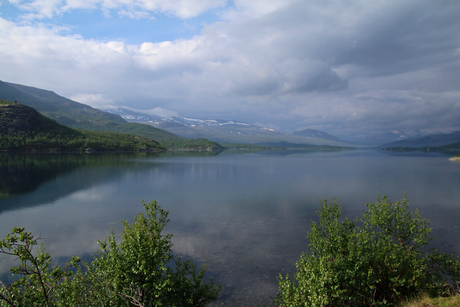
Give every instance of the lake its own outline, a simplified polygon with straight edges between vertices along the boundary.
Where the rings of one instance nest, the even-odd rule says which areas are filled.
[[[92,253],[98,250],[97,239],[106,239],[112,227],[117,234],[121,232],[121,220],[132,221],[134,216],[143,211],[141,200],[149,201],[156,200],[171,213],[167,231],[173,233],[174,251],[191,257],[198,263],[207,263],[207,274],[223,285],[220,299],[212,306],[259,306],[263,303],[268,303],[277,290],[276,276],[293,272],[301,253],[307,250],[306,236],[321,199],[333,200],[336,196],[345,216],[355,217],[365,209],[365,203],[374,202],[378,195],[386,195],[393,201],[401,199],[405,192],[412,208],[418,208],[422,216],[430,220],[436,245],[444,252],[460,252],[460,162],[448,161],[448,156],[435,153],[396,153],[373,150],[350,150],[334,152],[284,151],[247,152],[170,152],[158,154],[28,155],[0,154],[0,238],[4,237],[16,225],[42,237],[47,251],[58,261],[67,261],[70,256],[78,255],[90,259]],[[11,262],[3,257],[0,261],[0,277],[5,281]]]

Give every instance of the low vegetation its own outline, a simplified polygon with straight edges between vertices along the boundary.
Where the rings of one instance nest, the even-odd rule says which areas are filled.
[[[196,264],[190,259],[175,255],[172,251],[171,234],[161,234],[168,221],[168,211],[164,210],[155,201],[144,205],[146,215],[140,213],[132,224],[123,221],[124,229],[121,235],[121,241],[117,242],[113,232],[105,241],[99,241],[100,249],[91,263],[86,262],[81,265],[78,257],[73,257],[71,263],[65,266],[52,265],[52,259],[42,245],[34,252],[39,240],[22,228],[15,228],[0,243],[0,253],[10,255],[18,259],[19,264],[11,269],[12,273],[20,277],[8,286],[0,282],[0,306],[148,306],[204,306],[208,303],[217,299],[221,287],[205,277],[205,267],[198,270]]]
[[[437,297],[433,298],[426,294],[424,294],[419,297],[415,299],[404,301],[398,304],[398,307],[456,307],[460,306],[460,294],[458,294],[446,297]]]
[[[429,236],[431,231],[426,220],[421,218],[417,211],[409,210],[408,203],[405,197],[400,201],[393,203],[385,197],[378,198],[376,203],[366,204],[367,210],[358,218],[354,220],[345,219],[341,221],[341,208],[336,201],[330,203],[323,201],[318,212],[320,224],[313,222],[308,236],[310,253],[304,253],[296,264],[297,270],[292,278],[288,276],[279,276],[279,291],[273,303],[280,306],[393,306],[407,298],[426,293],[432,296],[449,295],[451,290],[455,290],[446,281],[447,277],[451,282],[460,280],[460,260],[453,255],[441,253],[436,249],[426,249],[428,242],[433,239]]]

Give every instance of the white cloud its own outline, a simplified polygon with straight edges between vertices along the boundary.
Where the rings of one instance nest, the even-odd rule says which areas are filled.
[[[286,0],[253,0],[249,1],[245,0],[235,0],[234,3],[235,7],[241,12],[242,12],[246,15],[255,16],[260,16],[271,13],[284,7],[292,1]]]
[[[159,12],[165,14],[170,14],[178,17],[184,19],[195,17],[210,9],[226,6],[226,0],[35,0],[29,1],[13,0],[9,0],[11,4],[18,6],[22,11],[31,12],[23,16],[28,19],[41,18],[51,18],[54,16],[77,9],[95,9],[100,8],[104,10],[118,10],[120,14],[133,18],[145,18],[149,12]]]
[[[208,60],[203,57],[202,50],[199,49],[202,46],[200,37],[195,37],[194,39],[188,40],[167,41],[159,43],[153,43],[147,42],[142,44],[135,55],[135,59],[139,67],[146,68],[155,71],[162,69],[173,69],[176,67],[183,69],[187,67],[193,67],[203,61]]]
[[[79,93],[81,94],[76,94],[69,97],[68,98],[77,102],[88,105],[94,108],[99,109],[114,109],[118,108],[113,104],[114,101],[103,94],[99,93],[95,94],[87,94]]]
[[[118,12],[118,15],[122,17],[124,16],[127,17],[134,19],[146,19],[151,18],[149,19],[154,19],[148,12],[142,11],[132,11],[123,9]]]

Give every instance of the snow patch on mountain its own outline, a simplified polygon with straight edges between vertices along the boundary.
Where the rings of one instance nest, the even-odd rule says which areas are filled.
[[[159,125],[163,123],[175,123],[180,124],[187,127],[199,127],[226,126],[230,125],[243,126],[254,126],[251,124],[245,123],[232,120],[213,120],[215,119],[207,120],[197,119],[178,116],[170,117],[164,117],[156,115],[149,115],[137,112],[122,108],[113,109],[105,110],[104,111],[119,115],[124,119],[131,122],[147,122],[151,123],[155,125]],[[270,131],[274,131],[273,129],[267,128],[260,128],[265,129]]]

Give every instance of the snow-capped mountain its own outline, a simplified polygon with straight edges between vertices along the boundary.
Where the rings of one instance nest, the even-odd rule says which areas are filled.
[[[124,119],[131,122],[138,122],[149,123],[154,126],[158,126],[159,127],[165,125],[167,126],[180,125],[187,127],[215,127],[231,125],[242,126],[253,126],[253,125],[246,123],[230,120],[206,120],[189,118],[177,116],[171,117],[166,117],[155,115],[149,115],[137,112],[122,108],[117,108],[119,109],[103,110],[111,113],[119,115]],[[269,128],[261,128],[263,129],[274,130]]]
[[[105,111],[119,115],[124,119],[130,122],[135,122],[148,124],[180,136],[194,139],[199,138],[205,138],[216,142],[229,143],[272,144],[288,144],[285,146],[312,145],[324,145],[351,146],[347,144],[340,140],[334,140],[323,138],[320,136],[313,136],[295,135],[286,133],[282,133],[270,128],[257,126],[252,124],[231,120],[201,119],[196,119],[177,116],[171,117],[167,117],[155,115],[149,115],[122,108]]]

